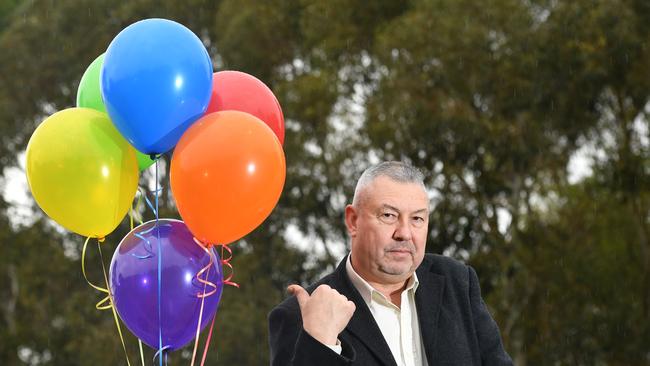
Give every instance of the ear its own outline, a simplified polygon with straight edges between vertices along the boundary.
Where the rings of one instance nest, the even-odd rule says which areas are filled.
[[[351,205],[347,205],[345,209],[345,222],[347,229],[348,233],[351,237],[355,237],[357,232],[357,224],[358,214],[355,208]]]

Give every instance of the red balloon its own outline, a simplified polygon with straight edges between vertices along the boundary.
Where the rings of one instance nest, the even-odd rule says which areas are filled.
[[[282,145],[284,140],[284,117],[279,102],[272,92],[263,82],[251,75],[237,71],[222,71],[214,73],[213,78],[213,88],[210,102],[207,109],[206,114],[220,111],[235,110],[249,113],[265,122],[273,131]]]
[[[236,111],[224,111],[206,115],[193,124],[183,135],[175,148],[171,163],[170,177],[171,189],[176,200],[178,210],[186,225],[197,239],[206,244],[227,244],[241,238],[253,230],[263,222],[277,204],[284,184],[286,171],[285,160],[282,147],[272,130],[259,119],[247,113]]]

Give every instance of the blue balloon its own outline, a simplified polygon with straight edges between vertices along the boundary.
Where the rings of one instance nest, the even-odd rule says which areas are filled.
[[[211,60],[205,47],[197,36],[185,26],[170,20],[162,19],[147,19],[129,25],[114,38],[107,50],[101,74],[101,94],[109,116],[120,133],[138,150],[147,154],[160,154],[171,150],[176,144],[185,130],[205,113],[211,96],[213,70]]]

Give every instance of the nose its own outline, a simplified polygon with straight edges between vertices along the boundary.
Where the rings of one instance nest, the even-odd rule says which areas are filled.
[[[397,241],[410,241],[412,238],[412,233],[409,226],[408,219],[401,218],[397,221],[393,235],[393,239]]]

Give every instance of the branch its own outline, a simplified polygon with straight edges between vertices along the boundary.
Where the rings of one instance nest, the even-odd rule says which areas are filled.
[[[10,284],[9,295],[5,303],[2,304],[4,309],[4,315],[7,326],[10,334],[16,334],[15,310],[18,297],[19,288],[19,284],[18,279],[16,272],[16,268],[14,264],[9,264],[7,269],[7,273],[9,280]]]

